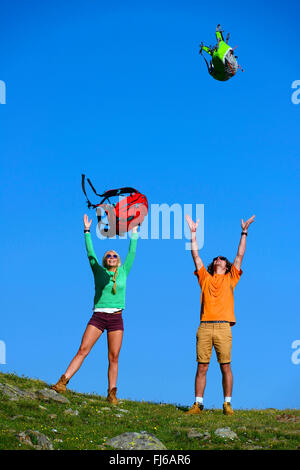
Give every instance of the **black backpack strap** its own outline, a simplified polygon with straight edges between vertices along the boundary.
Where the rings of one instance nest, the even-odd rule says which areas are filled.
[[[207,68],[210,75],[211,73],[211,69],[203,53],[203,43],[200,44],[200,49],[199,53],[203,58],[204,59],[207,66]]]
[[[88,208],[93,207],[91,208],[95,208],[98,206],[96,205],[91,203],[89,199],[88,198],[85,187],[85,176],[86,175],[82,174],[82,189],[86,197],[88,205]],[[88,180],[88,181],[94,192],[97,194],[91,183],[89,179]]]
[[[111,198],[110,197],[122,195],[128,193],[137,193],[139,192],[135,189],[131,187],[124,187],[122,188],[105,191],[107,192],[99,196],[104,197],[103,201],[102,199],[102,203],[105,199]]]
[[[101,197],[103,195],[98,194],[92,184],[89,178],[87,178],[87,180],[92,189],[97,196]]]
[[[87,178],[87,180],[94,193],[98,196],[103,198],[100,203],[96,205],[91,203],[88,198],[86,193],[85,184],[85,176],[86,175],[82,174],[82,188],[87,200],[88,206],[89,207],[96,208],[106,200],[107,200],[111,197],[122,195],[128,193],[137,193],[139,192],[135,189],[131,187],[125,187],[117,189],[109,190],[102,194],[98,194],[92,184],[90,180],[90,179]]]

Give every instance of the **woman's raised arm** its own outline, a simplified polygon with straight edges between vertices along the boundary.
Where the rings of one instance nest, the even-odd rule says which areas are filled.
[[[97,259],[96,255],[94,251],[90,232],[90,227],[92,222],[92,218],[89,222],[88,217],[85,213],[84,215],[83,220],[84,221],[85,241],[86,248],[88,257],[91,267],[93,271],[94,272],[102,268]]]
[[[131,268],[135,257],[138,235],[137,231],[138,227],[137,226],[132,229],[132,233],[128,253],[124,262],[123,267],[127,275],[128,275],[129,272]]]

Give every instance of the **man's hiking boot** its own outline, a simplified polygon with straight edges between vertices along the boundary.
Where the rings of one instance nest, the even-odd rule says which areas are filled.
[[[204,407],[203,404],[198,404],[200,403],[195,402],[191,408],[186,412],[185,413],[185,414],[192,415],[201,414],[203,410]]]
[[[69,381],[65,376],[66,375],[62,375],[59,380],[56,384],[51,386],[50,388],[54,390],[59,393],[65,393],[67,390],[66,385],[67,385]]]
[[[116,397],[117,388],[116,387],[109,390],[108,391],[107,400],[112,404],[118,404],[118,401]]]
[[[234,411],[233,411],[230,403],[228,402],[224,402],[223,407],[223,414],[226,415],[233,415],[234,413]]]

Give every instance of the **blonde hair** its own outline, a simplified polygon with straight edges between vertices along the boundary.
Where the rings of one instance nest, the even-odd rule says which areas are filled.
[[[113,253],[117,255],[118,262],[117,267],[121,266],[121,259],[118,253],[113,250],[108,250],[104,255],[102,261],[102,265],[106,268],[107,268],[106,257],[108,253]],[[116,280],[118,269],[117,268],[114,274],[113,279],[114,285],[113,283],[112,293],[115,294],[116,294],[117,289]]]

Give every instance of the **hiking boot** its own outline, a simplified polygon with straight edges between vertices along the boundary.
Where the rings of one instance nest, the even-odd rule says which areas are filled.
[[[203,410],[204,407],[203,404],[198,404],[200,403],[195,402],[191,408],[186,412],[184,413],[190,415],[201,414]]]
[[[67,385],[69,381],[70,380],[66,378],[65,375],[62,375],[59,380],[56,384],[51,386],[50,388],[54,390],[59,393],[65,393],[67,390],[66,385]]]
[[[226,415],[233,415],[234,413],[234,411],[233,411],[230,403],[228,402],[224,402],[223,407],[223,414]]]
[[[112,404],[118,404],[118,401],[116,397],[117,388],[116,387],[109,390],[108,391],[107,400]]]

